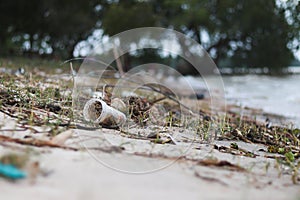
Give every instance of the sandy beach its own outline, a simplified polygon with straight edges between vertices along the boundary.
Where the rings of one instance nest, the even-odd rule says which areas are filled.
[[[59,199],[63,198],[68,199],[164,199],[265,199],[298,199],[300,194],[299,186],[292,183],[290,174],[287,169],[279,169],[274,159],[263,157],[267,154],[261,150],[266,150],[266,146],[241,142],[237,142],[238,146],[257,154],[256,158],[234,155],[221,152],[215,149],[213,145],[229,147],[232,141],[215,141],[209,144],[198,143],[196,138],[185,139],[186,133],[178,128],[173,128],[168,131],[173,134],[177,133],[176,144],[154,144],[149,141],[129,138],[123,135],[117,130],[103,129],[95,131],[71,130],[73,136],[66,141],[66,145],[79,149],[75,151],[56,148],[26,146],[8,142],[1,142],[0,153],[13,152],[20,153],[29,152],[31,162],[38,162],[39,166],[33,169],[30,165],[28,169],[28,178],[14,182],[0,179],[1,191],[1,199]],[[229,162],[222,165],[214,164],[205,166],[205,161],[214,160]],[[2,115],[2,120],[11,125],[15,121]],[[16,133],[14,137],[20,137]],[[144,132],[150,129],[143,129]]]

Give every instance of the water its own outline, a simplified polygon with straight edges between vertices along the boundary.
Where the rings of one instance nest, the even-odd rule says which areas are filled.
[[[295,127],[300,127],[300,72],[283,76],[273,76],[252,74],[248,75],[227,75],[222,77],[224,85],[225,97],[227,104],[235,104],[243,107],[247,107],[261,109],[267,113],[284,116],[287,120],[284,123],[291,123],[295,125]],[[183,78],[190,83],[194,89],[206,87],[203,79],[189,76]],[[208,77],[207,80],[211,78]],[[213,82],[213,80],[208,80]]]
[[[289,75],[278,77],[260,75],[256,75],[222,76],[225,87],[225,96],[228,102],[233,103],[244,106],[262,109],[266,112],[285,116],[290,121],[300,128],[300,74],[292,74],[294,75]]]

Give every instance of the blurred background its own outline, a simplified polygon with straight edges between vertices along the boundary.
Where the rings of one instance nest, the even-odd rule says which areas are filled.
[[[87,55],[95,42],[102,39],[132,28],[154,26],[174,29],[191,37],[203,46],[214,60],[219,68],[239,68],[236,72],[241,72],[241,67],[245,72],[249,68],[265,68],[262,72],[281,71],[287,67],[299,65],[300,53],[300,5],[299,0],[194,0],[126,0],[122,1],[114,0],[79,0],[75,2],[71,0],[33,0],[29,1],[17,0],[0,0],[0,56],[30,56],[57,59],[66,59]],[[162,59],[157,53],[153,52],[141,52],[135,55],[142,63],[149,60],[153,61]],[[127,58],[125,65],[129,66],[136,59],[132,58],[130,62]],[[162,62],[169,63],[172,58],[164,57]],[[228,69],[223,71],[228,73]]]
[[[27,58],[33,58],[53,61],[54,60],[60,61],[76,57],[83,57],[89,54],[94,45],[116,34],[133,28],[155,26],[173,29],[183,33],[200,43],[207,51],[222,73],[226,91],[227,100],[246,106],[251,106],[261,108],[269,112],[284,115],[300,121],[300,96],[298,88],[300,81],[300,0],[141,0],[33,0],[29,1],[19,0],[0,0],[0,47],[1,67],[10,66],[6,59]],[[194,69],[186,62],[179,58],[170,55],[164,56],[158,52],[143,50],[129,56],[124,55],[121,61],[127,70],[139,64],[154,62],[168,65],[187,75],[195,73]],[[18,66],[22,66],[23,59]]]

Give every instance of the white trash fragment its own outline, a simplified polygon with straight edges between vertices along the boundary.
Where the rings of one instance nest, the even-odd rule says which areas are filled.
[[[126,118],[125,114],[114,108],[110,106],[109,106],[103,101],[102,100],[93,98],[86,102],[85,107],[84,105],[83,113],[85,120],[90,121],[96,124],[109,125],[107,126],[113,125],[117,125],[119,126],[125,123],[126,119]]]

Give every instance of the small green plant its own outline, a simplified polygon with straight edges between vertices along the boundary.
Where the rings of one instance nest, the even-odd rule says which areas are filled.
[[[230,146],[232,148],[238,150],[239,148],[237,144],[238,143],[231,143]]]
[[[279,178],[282,174],[282,170],[281,165],[284,165],[290,168],[291,175],[291,179],[294,184],[297,184],[299,180],[299,172],[300,164],[299,160],[297,163],[294,154],[290,151],[284,154],[284,159],[280,159],[278,158],[276,159],[276,163],[275,168],[277,168],[279,172]]]

